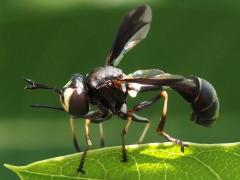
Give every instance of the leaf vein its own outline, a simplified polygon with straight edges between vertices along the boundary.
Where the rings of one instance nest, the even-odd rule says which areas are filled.
[[[104,172],[104,179],[107,179],[107,170],[104,165],[103,163],[102,163],[98,160],[90,158],[87,158],[95,161],[102,167],[102,168]]]
[[[141,174],[140,173],[138,164],[136,158],[130,155],[127,155],[133,159],[136,165],[136,169],[138,174],[138,180],[142,179],[141,178]]]
[[[185,156],[188,157],[192,158],[196,160],[208,169],[209,169],[209,171],[213,173],[218,180],[222,180],[222,179],[217,172],[214,171],[214,169],[212,169],[212,167],[208,165],[196,157],[194,156]]]

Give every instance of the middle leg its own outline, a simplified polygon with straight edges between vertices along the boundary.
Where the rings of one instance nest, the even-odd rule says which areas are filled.
[[[125,143],[125,136],[132,121],[144,123],[146,123],[146,125],[139,139],[138,143],[142,143],[145,136],[150,126],[150,121],[146,118],[137,115],[133,112],[139,111],[149,106],[158,101],[161,97],[162,96],[158,95],[153,98],[149,100],[142,102],[138,104],[128,111],[123,112],[123,110],[121,110],[119,114],[117,115],[123,119],[127,120],[127,121],[121,134],[122,144],[122,160],[123,162],[127,162],[128,158],[127,157],[127,153]]]
[[[150,127],[151,123],[148,118],[142,117],[134,113],[135,112],[141,111],[142,110],[150,106],[158,101],[159,101],[162,96],[159,93],[158,95],[148,100],[141,102],[140,103],[136,105],[126,113],[131,114],[132,114],[133,118],[132,120],[136,122],[145,123],[146,125],[138,141],[138,144],[142,144],[145,136],[147,132]]]
[[[125,136],[128,131],[128,129],[131,124],[132,120],[132,116],[128,116],[127,119],[127,121],[121,133],[122,147],[122,162],[127,162],[128,160],[127,156],[127,152],[125,144]]]

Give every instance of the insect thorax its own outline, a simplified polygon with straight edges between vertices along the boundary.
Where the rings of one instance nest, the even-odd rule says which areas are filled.
[[[87,75],[85,83],[88,88],[88,92],[90,97],[92,98],[93,102],[96,101],[100,102],[106,107],[114,111],[117,109],[121,108],[121,107],[124,102],[126,98],[126,84],[122,83],[119,87],[115,87],[112,83],[111,85],[112,80],[116,80],[121,79],[125,76],[127,76],[121,70],[115,67],[111,66],[108,66],[104,67],[99,67],[95,69],[90,73]]]

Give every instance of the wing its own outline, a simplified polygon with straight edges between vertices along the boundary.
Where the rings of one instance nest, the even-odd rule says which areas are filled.
[[[131,90],[132,90],[136,91],[134,95],[139,92],[142,92],[148,90],[164,89],[169,88],[173,89],[179,93],[186,99],[193,99],[197,97],[199,85],[198,79],[192,76],[188,77],[186,77],[178,75],[174,75],[162,72],[163,71],[157,70],[139,70],[141,71],[137,71],[131,75],[126,77],[127,78],[122,79],[123,82],[127,82],[130,86],[130,91],[129,95],[131,96]]]
[[[162,86],[155,83],[149,82],[149,80],[162,78],[170,74],[165,73],[161,70],[157,69],[149,69],[145,70],[140,70],[133,72],[135,73],[129,74],[126,76],[128,77],[123,80],[128,82],[128,94],[132,97],[136,97],[139,92],[142,92],[156,90],[162,90],[164,87],[165,89],[167,88]]]
[[[148,69],[146,70],[138,70],[133,73],[127,75],[128,78],[150,78],[157,77],[165,73],[161,70],[157,69]]]
[[[157,76],[149,77],[129,77],[122,79],[122,81],[130,83],[137,83],[143,85],[161,86],[166,86],[172,88],[178,88],[179,86],[194,87],[195,87],[195,83],[192,82],[191,78],[184,77],[184,76],[168,74],[169,73],[164,73]]]
[[[123,57],[125,53],[129,51],[131,49],[143,39],[146,37],[149,31],[152,18],[151,8],[147,5],[143,5],[136,8],[132,10],[125,16],[120,25],[116,36],[111,49],[107,57],[106,61],[106,65],[113,66],[117,66]]]

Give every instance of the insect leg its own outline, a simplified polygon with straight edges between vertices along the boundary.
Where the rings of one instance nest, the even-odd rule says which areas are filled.
[[[112,113],[101,103],[103,102],[98,101],[96,102],[98,109],[99,107],[99,109],[103,114],[101,118],[99,119],[95,119],[95,123],[99,123],[99,127],[100,139],[100,145],[101,147],[105,147],[104,135],[103,124],[102,122],[111,118],[112,117]]]
[[[80,152],[81,151],[79,145],[77,141],[75,130],[74,123],[74,118],[72,117],[70,117],[70,125],[72,134],[73,142],[75,148],[77,152]]]
[[[132,116],[128,116],[127,119],[127,121],[121,133],[122,147],[122,162],[126,162],[128,161],[126,148],[125,145],[125,136],[127,132],[129,127],[131,124],[132,120]]]
[[[81,158],[79,166],[77,170],[77,171],[83,173],[84,175],[85,171],[82,169],[84,168],[84,164],[87,153],[87,152],[89,148],[92,144],[91,140],[90,139],[90,128],[89,128],[91,121],[90,119],[85,119],[85,124],[86,138],[86,142],[87,146],[83,153],[82,157]]]
[[[99,124],[100,139],[100,143],[101,147],[105,147],[104,136],[103,126],[103,122],[111,118],[113,114],[108,111],[104,112],[104,113],[100,111],[95,111],[94,113],[94,110],[92,114],[91,112],[84,116],[86,118],[92,119],[91,120],[92,123],[96,123]]]
[[[90,139],[90,123],[100,123],[100,124],[104,121],[108,120],[112,115],[111,114],[107,114],[107,115],[98,111],[91,111],[86,115],[85,116],[85,124],[86,138],[86,142],[87,146],[83,153],[82,157],[81,158],[79,166],[77,170],[77,171],[83,173],[84,175],[85,171],[82,169],[84,168],[84,164],[87,153],[87,152],[89,148],[92,144],[92,143]],[[89,118],[86,118],[87,117]]]
[[[156,131],[166,139],[169,141],[170,141],[176,144],[180,145],[182,153],[183,151],[184,153],[184,147],[188,147],[188,145],[183,143],[183,142],[179,140],[172,137],[164,131],[164,126],[166,121],[167,113],[168,97],[168,95],[166,91],[163,91],[159,94],[164,98],[164,102],[163,109],[160,121],[156,130]]]
[[[158,95],[149,100],[147,100],[136,105],[131,109],[127,112],[131,112],[131,113],[139,111],[145,109],[147,107],[148,107],[158,101],[162,96],[160,95]],[[138,141],[139,144],[143,143],[144,138],[147,132],[150,127],[150,121],[146,118],[139,116],[135,114],[131,114],[133,115],[133,119],[132,120],[136,122],[139,122],[146,123],[146,125]]]
[[[144,117],[142,117],[134,113],[133,116],[132,120],[136,122],[145,123],[146,125],[140,137],[139,138],[137,143],[140,144],[142,144],[145,136],[147,132],[151,125],[151,124],[150,120]]]
[[[139,116],[133,113],[129,112],[130,113],[122,113],[118,116],[121,117],[123,119],[127,120],[127,121],[121,134],[122,144],[122,162],[126,162],[128,161],[126,148],[125,143],[125,136],[128,131],[129,126],[130,126],[132,121],[144,123],[148,123],[147,124],[141,136],[140,137],[138,142],[141,143],[143,141],[144,137],[150,126],[150,121],[146,118]]]
[[[72,134],[73,142],[75,148],[77,152],[80,152],[81,151],[79,145],[77,141],[75,129],[74,125],[74,121],[77,117],[70,116],[70,125]],[[87,119],[87,118],[91,119],[90,118],[94,119],[99,117],[103,115],[102,114],[100,111],[91,111],[89,112],[85,115],[82,117]]]
[[[103,127],[103,123],[99,123],[99,127],[100,137],[100,143],[101,147],[105,147],[104,134]]]

